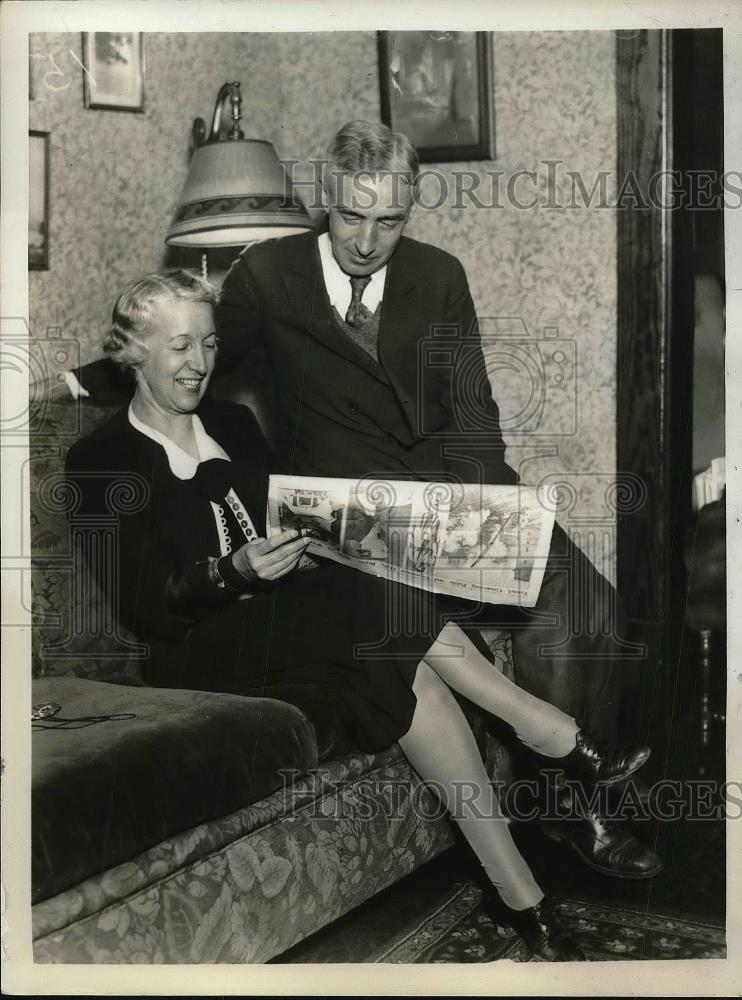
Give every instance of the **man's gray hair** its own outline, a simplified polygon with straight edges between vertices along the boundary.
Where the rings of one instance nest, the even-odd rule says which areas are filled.
[[[214,286],[199,276],[184,269],[170,269],[164,271],[152,273],[131,282],[122,291],[113,309],[112,324],[105,336],[103,350],[113,361],[126,370],[133,371],[142,361],[146,353],[146,339],[150,331],[153,306],[160,301],[178,299],[207,303],[213,307],[218,303],[218,291]]]
[[[343,125],[331,140],[326,152],[325,178],[330,173],[394,173],[413,186],[419,175],[419,162],[416,148],[402,132],[394,132],[382,123],[363,120],[352,120]]]

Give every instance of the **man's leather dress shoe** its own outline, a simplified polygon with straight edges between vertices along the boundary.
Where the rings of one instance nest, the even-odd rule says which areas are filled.
[[[485,911],[494,923],[508,921],[526,943],[533,956],[542,961],[553,962],[565,962],[586,961],[586,957],[575,940],[561,922],[553,907],[553,901],[546,896],[535,906],[519,911],[513,910],[504,905],[494,889],[484,892],[483,903]]]
[[[639,769],[649,759],[650,747],[630,745],[623,747],[607,748],[601,745],[594,733],[587,729],[580,729],[576,735],[576,746],[568,755],[558,758],[547,758],[551,767],[560,767],[571,780],[578,780],[591,785],[611,785],[624,779]]]
[[[624,822],[603,818],[596,809],[579,810],[582,814],[575,818],[541,820],[541,829],[550,839],[563,842],[569,845],[586,865],[606,875],[626,879],[644,879],[653,877],[661,871],[662,865],[657,855],[638,840]]]

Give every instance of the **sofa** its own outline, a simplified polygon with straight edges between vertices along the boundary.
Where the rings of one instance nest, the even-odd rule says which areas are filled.
[[[140,676],[141,645],[115,621],[89,575],[72,572],[77,540],[66,517],[74,500],[64,485],[62,462],[75,437],[89,432],[121,404],[75,399],[62,389],[37,403],[32,424],[28,487],[31,496],[34,705],[56,703],[57,714],[33,722],[32,797],[32,913],[35,962],[78,963],[261,963],[272,959],[441,853],[455,842],[452,827],[433,792],[422,784],[396,745],[374,756],[341,744],[321,692],[300,707],[287,701],[295,693],[271,689],[262,698],[147,687]],[[510,765],[507,751],[467,705],[490,774],[507,781]],[[495,669],[513,672],[508,634],[493,631],[486,636]]]

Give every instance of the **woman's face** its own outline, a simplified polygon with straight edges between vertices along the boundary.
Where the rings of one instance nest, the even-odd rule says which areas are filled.
[[[185,300],[173,297],[156,302],[152,310],[150,332],[146,339],[146,357],[137,370],[137,391],[158,408],[171,413],[189,413],[197,408],[206,390],[215,365],[217,343],[212,309],[209,303]]]

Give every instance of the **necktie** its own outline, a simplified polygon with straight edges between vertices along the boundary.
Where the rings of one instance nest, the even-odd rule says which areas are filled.
[[[345,320],[348,325],[354,326],[368,314],[368,310],[362,305],[362,298],[363,292],[371,280],[371,276],[350,276],[351,290],[351,301],[346,314]]]

